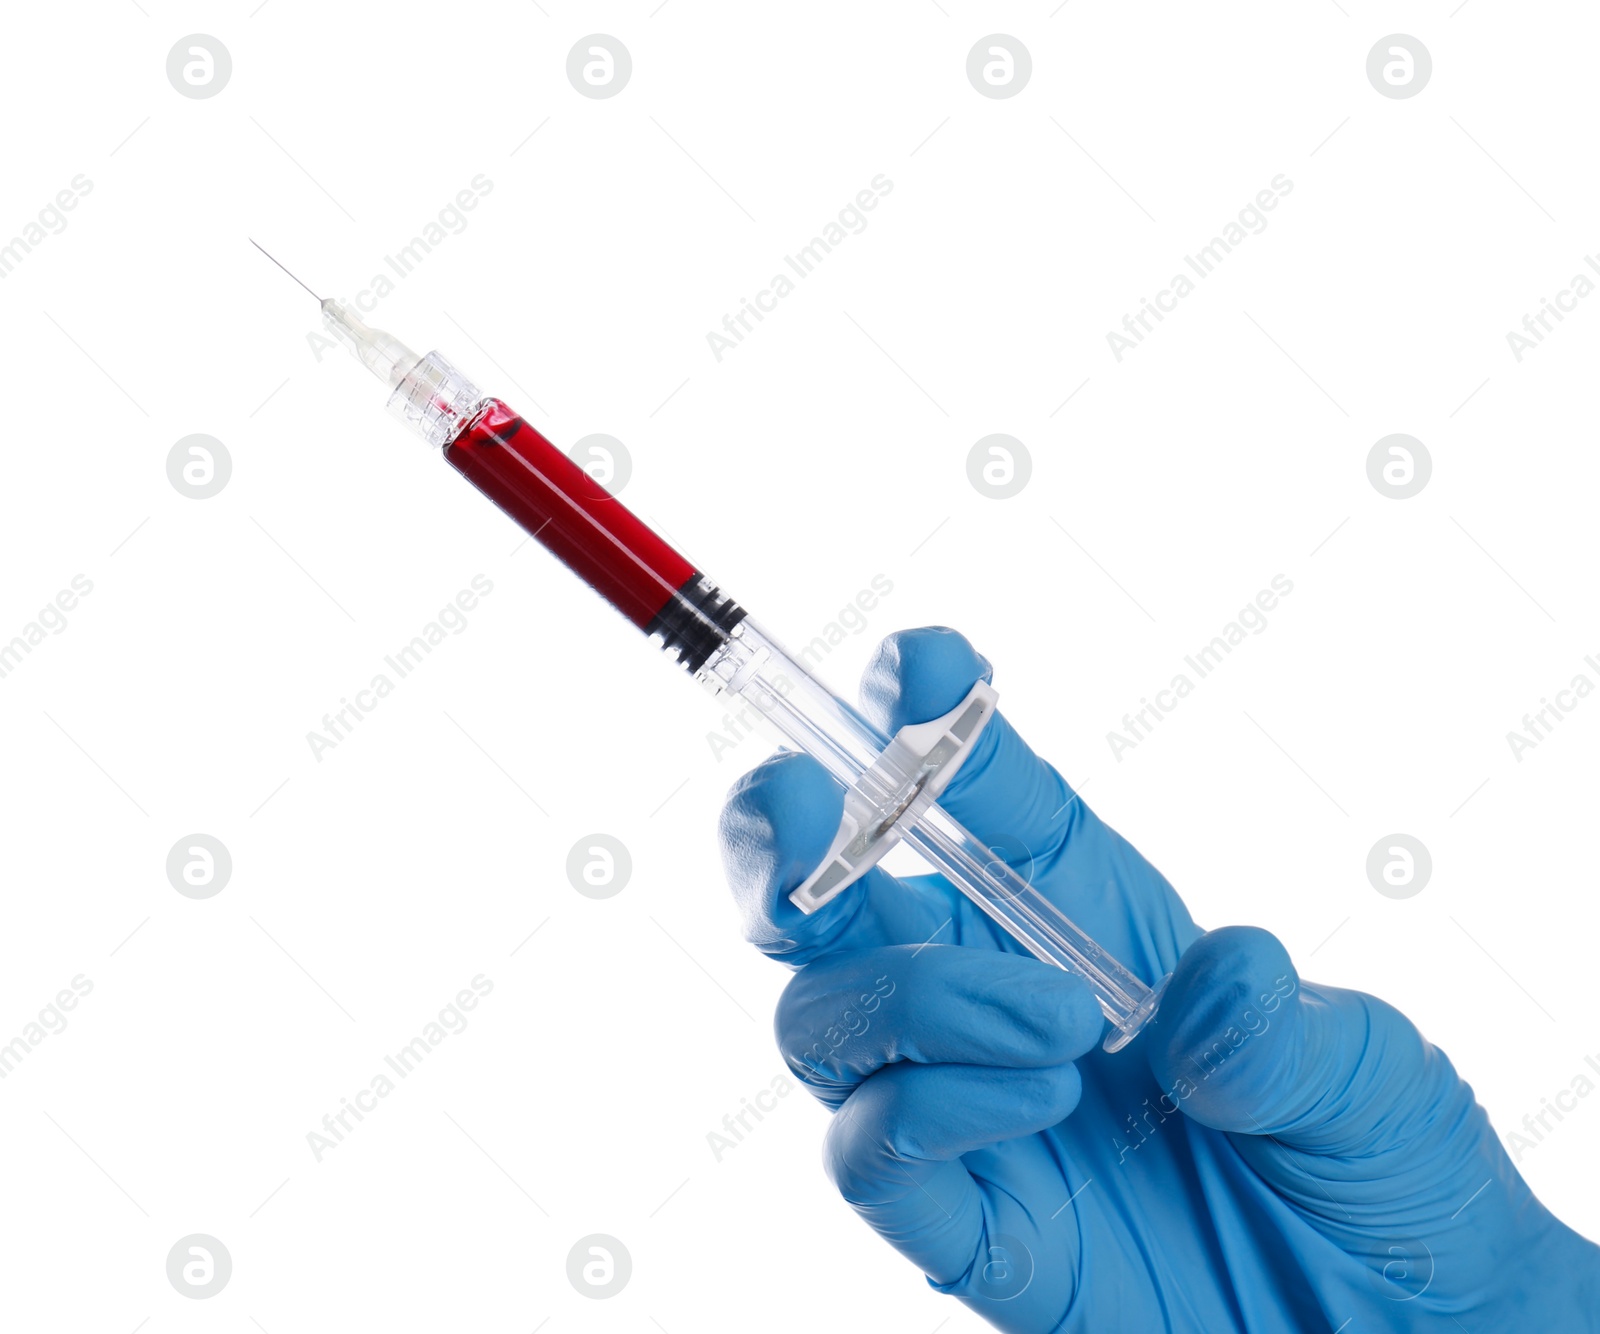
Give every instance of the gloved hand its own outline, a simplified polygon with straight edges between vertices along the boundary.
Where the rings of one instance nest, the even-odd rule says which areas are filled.
[[[726,865],[753,944],[797,970],[777,1009],[776,1037],[791,1071],[834,1111],[824,1162],[839,1191],[876,1231],[947,1291],[1005,1331],[1359,1333],[1420,1330],[1475,1334],[1600,1330],[1600,1251],[1543,1209],[1517,1173],[1453,1065],[1390,1005],[1364,994],[1301,981],[1282,944],[1263,930],[1236,926],[1202,934],[1165,878],[1078,799],[1001,716],[995,717],[941,802],[1128,967],[1148,980],[1174,973],[1156,1021],[1121,1053],[1102,1052],[1103,1017],[1082,980],[1032,958],[938,875],[896,880],[878,869],[808,918],[786,896],[823,859],[842,813],[842,792],[811,757],[783,752],[736,785],[722,821]],[[882,645],[863,682],[863,708],[885,732],[946,713],[990,667],[958,633],[931,628],[894,635]]]

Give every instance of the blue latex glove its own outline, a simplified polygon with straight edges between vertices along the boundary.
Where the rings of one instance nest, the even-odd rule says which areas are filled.
[[[1368,995],[1301,981],[1282,944],[1263,930],[1236,926],[1202,934],[1163,875],[1092,813],[999,715],[941,800],[950,813],[1012,860],[1026,846],[1032,883],[1138,975],[1174,975],[1155,1024],[1118,1055],[1101,1051],[1102,1016],[1082,981],[1030,957],[939,876],[895,880],[879,869],[808,918],[786,896],[824,856],[842,813],[842,792],[811,757],[780,753],[736,785],[723,819],[724,858],[753,943],[797,970],[778,1007],[776,1037],[789,1067],[835,1115],[823,1159],[838,1189],[871,1226],[946,1291],[1004,1330],[1369,1334],[1373,1331],[1499,1332],[1600,1330],[1600,1251],[1544,1210],[1513,1167],[1466,1083],[1402,1014]],[[894,635],[882,645],[863,683],[863,706],[885,732],[946,713],[990,667],[958,633],[931,628]]]

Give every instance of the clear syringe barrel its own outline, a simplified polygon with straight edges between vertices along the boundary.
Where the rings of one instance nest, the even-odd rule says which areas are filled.
[[[995,852],[935,803],[904,831],[904,839],[978,907],[1035,956],[1086,979],[1110,1025],[1104,1048],[1114,1052],[1131,1040],[1155,1012],[1161,995],[1123,967]],[[890,739],[820,683],[765,632],[747,618],[738,624],[697,674],[712,689],[739,695],[788,740],[820,761],[840,784],[850,786],[871,766]]]
[[[494,503],[690,672],[717,691],[736,694],[754,706],[788,740],[817,759],[847,788],[870,768],[891,740],[831,692],[746,617],[745,611],[600,483],[500,400],[486,396],[436,351],[420,356],[382,330],[372,329],[337,299],[322,302],[325,323],[369,370],[390,387],[389,409]],[[903,838],[1034,956],[1086,978],[1111,1026],[1104,1047],[1114,1052],[1133,1038],[1156,1010],[1162,983],[1153,991],[1121,965],[981,841],[935,804],[902,821]]]

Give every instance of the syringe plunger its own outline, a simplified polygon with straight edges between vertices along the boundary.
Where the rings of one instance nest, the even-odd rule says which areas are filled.
[[[885,736],[852,708],[838,699],[747,619],[743,610],[592,477],[499,400],[490,399],[436,351],[421,357],[388,333],[371,328],[344,304],[332,298],[320,301],[325,323],[363,365],[391,388],[388,409],[431,445],[442,448],[448,462],[690,671],[718,691],[727,690],[752,703],[785,738],[817,757],[845,788],[870,781],[881,756],[900,741]],[[1166,978],[1152,990],[1110,956],[1012,868],[934,803],[914,812],[902,804],[891,816],[909,815],[904,837],[980,909],[1035,956],[1086,978],[1112,1026],[1104,1046],[1114,1052],[1138,1034],[1158,1006]]]

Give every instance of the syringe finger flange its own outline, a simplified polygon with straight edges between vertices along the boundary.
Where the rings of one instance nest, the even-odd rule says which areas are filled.
[[[841,824],[823,862],[788,896],[805,914],[815,912],[872,868],[934,802],[964,762],[996,709],[998,694],[988,683],[979,680],[960,703],[940,718],[900,728],[866,771],[847,788]]]

